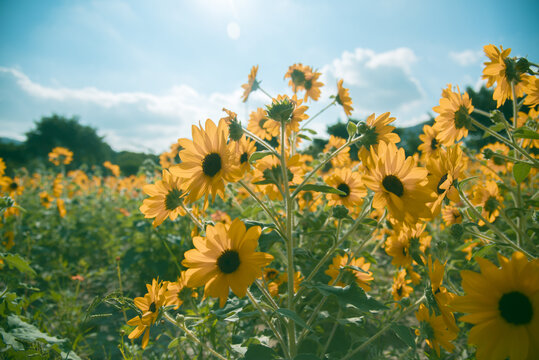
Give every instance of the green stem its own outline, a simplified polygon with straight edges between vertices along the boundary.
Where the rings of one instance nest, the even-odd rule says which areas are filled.
[[[271,95],[258,85],[257,89],[259,90],[266,95],[271,99],[273,100],[273,97]]]
[[[178,270],[179,274],[181,274],[182,270],[180,266],[177,258],[168,245],[166,240],[163,238],[161,238],[164,245],[167,250],[172,258],[174,263],[176,266]]]
[[[116,260],[117,266],[117,273],[119,284],[119,288],[120,294],[123,298],[123,294],[122,281],[121,274],[120,261],[118,260]],[[125,309],[122,305],[122,310],[124,319],[127,324],[127,322],[128,320],[126,314]],[[1,295],[0,297],[1,299]]]
[[[517,98],[516,94],[514,81],[511,81],[511,87],[513,102],[513,125],[516,130],[517,127],[518,109]],[[523,220],[519,212],[516,225],[518,227],[517,236],[517,244],[521,244],[523,229]],[[517,208],[522,209],[521,183],[517,183],[516,196]],[[514,154],[518,158],[518,154]]]
[[[257,142],[269,151],[274,155],[278,157],[280,156],[279,154],[272,146],[262,139],[255,134],[245,128],[243,128],[244,133],[249,137],[256,141]]]
[[[257,279],[256,281],[255,279],[255,283],[261,292],[266,298],[275,311],[276,310],[280,307],[278,305],[272,297],[271,295],[263,284]]]
[[[190,209],[186,208],[184,204],[182,202],[181,206],[196,226],[199,227],[200,230],[203,231],[205,230],[203,225],[194,215],[191,211]]]
[[[255,307],[261,315],[262,318],[270,328],[273,332],[279,343],[286,357],[290,357],[288,349],[283,339],[280,334],[277,330],[274,325],[271,321],[267,316],[254,297],[250,291],[251,290],[247,290],[247,294],[251,302]]]
[[[300,131],[306,128],[307,125],[313,120],[320,115],[330,107],[336,103],[336,100],[333,100],[333,101],[317,113],[309,119],[304,123],[303,124],[300,130]]]
[[[164,318],[172,324],[176,326],[185,332],[188,337],[189,337],[196,343],[200,346],[208,351],[215,356],[221,360],[227,360],[226,358],[218,353],[213,349],[209,347],[209,346],[198,339],[185,325],[185,324],[179,321],[174,320],[168,313],[164,312]]]
[[[327,350],[336,331],[338,324],[338,320],[340,317],[342,313],[342,310],[339,308],[334,324],[329,337],[322,351],[321,355],[323,356],[325,355]]]

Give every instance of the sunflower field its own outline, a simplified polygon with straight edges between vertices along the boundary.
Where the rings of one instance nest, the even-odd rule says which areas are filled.
[[[334,359],[539,359],[539,286],[538,233],[539,65],[525,58],[510,57],[510,49],[486,45],[483,73],[497,106],[512,104],[511,118],[496,110],[486,111],[473,105],[469,94],[450,84],[442,91],[433,126],[424,125],[417,153],[407,155],[392,123],[396,120],[390,113],[373,114],[360,121],[347,119],[347,137],[331,136],[323,150],[313,157],[306,151],[315,133],[308,124],[331,106],[340,106],[349,117],[354,106],[344,79],[338,81],[332,101],[315,115],[308,112],[310,103],[318,101],[323,85],[318,71],[301,63],[291,65],[284,76],[290,87],[290,94],[270,94],[262,88],[257,65],[250,70],[243,94],[244,103],[255,90],[268,95],[266,108],[253,109],[248,119],[241,119],[233,110],[223,109],[223,119],[202,121],[161,155],[159,164],[147,160],[136,175],[123,177],[118,166],[107,161],[102,168],[65,170],[76,154],[64,147],[49,149],[50,166],[30,174],[26,169],[12,169],[13,177],[0,158],[0,357],[8,359],[276,359],[311,360]],[[472,130],[490,142],[478,152],[466,145]]]

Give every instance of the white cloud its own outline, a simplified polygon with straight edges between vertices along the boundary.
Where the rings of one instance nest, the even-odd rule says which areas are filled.
[[[449,55],[452,60],[461,66],[468,66],[473,65],[480,64],[481,60],[484,56],[483,51],[479,50],[466,50],[459,52],[450,52]]]

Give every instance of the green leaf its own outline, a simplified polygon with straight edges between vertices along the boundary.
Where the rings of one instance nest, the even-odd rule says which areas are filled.
[[[19,351],[24,351],[24,345],[17,341],[17,340],[14,336],[9,333],[4,331],[4,329],[0,327],[0,333],[2,337],[3,341],[7,346],[11,346],[14,350]]]
[[[385,310],[387,307],[373,298],[367,295],[364,290],[355,283],[345,287],[336,287],[320,283],[314,284],[305,284],[304,286],[318,290],[323,295],[336,297],[341,307],[344,308],[350,304],[362,311],[367,312],[375,310]]]
[[[292,319],[295,323],[304,328],[310,330],[308,331],[312,331],[312,328],[309,327],[305,322],[305,321],[298,316],[297,313],[289,309],[284,308],[280,308],[275,311],[275,312],[280,314],[290,319]]]
[[[495,251],[495,244],[490,244],[480,248],[480,249],[473,254],[473,257],[485,257],[487,254],[492,252]]]
[[[294,356],[294,360],[320,360],[320,358],[313,354],[309,353],[301,353],[303,354],[298,354],[295,358]]]
[[[38,328],[31,324],[25,322],[15,315],[9,315],[7,321],[8,321],[8,325],[11,329],[10,330],[11,335],[18,340],[33,342],[38,341],[38,339],[42,339],[46,342],[51,344],[58,343],[62,343],[66,341],[65,339],[61,339],[54,337],[52,337],[40,331]]]
[[[441,312],[439,308],[432,290],[432,288],[429,283],[429,287],[428,285],[425,290],[425,295],[427,302],[427,306],[430,310],[434,312],[436,316],[442,315],[441,314]]]
[[[366,218],[362,220],[361,223],[364,224],[375,227],[378,226],[378,222],[375,220],[371,218]]]
[[[255,162],[255,161],[263,158],[267,156],[272,154],[272,152],[270,151],[258,151],[260,152],[255,152],[250,156],[249,161],[251,163]]]
[[[30,266],[28,261],[17,254],[13,254],[9,253],[9,254],[3,256],[4,259],[7,264],[10,268],[15,268],[21,272],[21,273],[26,274],[33,276],[36,276],[36,272]]]
[[[415,339],[414,335],[409,327],[397,324],[392,324],[391,328],[399,339],[401,340],[407,345],[412,348],[416,347]]]
[[[531,169],[531,165],[524,163],[515,163],[513,167],[513,174],[514,178],[517,183],[520,183],[525,180],[529,173]]]
[[[312,141],[313,140],[309,137],[303,134],[300,133],[296,136],[299,138],[301,138],[308,141]]]
[[[307,184],[302,187],[301,191],[313,191],[325,193],[330,193],[340,195],[346,195],[346,193],[342,192],[342,191],[330,186],[321,184]]]
[[[275,231],[271,231],[268,233],[262,233],[258,241],[260,250],[264,252],[267,252],[271,246],[275,243],[280,241],[284,242],[280,235]]]
[[[272,360],[277,358],[277,355],[274,350],[266,346],[259,344],[250,344],[245,355],[244,360]]]
[[[178,346],[179,344],[180,338],[175,338],[169,343],[168,348],[169,349],[171,349]]]
[[[301,130],[304,131],[308,132],[313,135],[317,135],[317,132],[315,130],[306,128]]]
[[[347,125],[347,131],[350,138],[351,138],[356,134],[357,130],[357,125],[351,121],[349,121]]]
[[[516,129],[513,134],[514,137],[518,138],[535,139],[539,139],[539,133],[529,128],[525,127],[521,127],[521,128]]]

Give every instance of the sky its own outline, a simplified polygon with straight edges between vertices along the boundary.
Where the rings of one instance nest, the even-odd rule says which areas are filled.
[[[259,91],[252,94],[246,104],[241,102],[242,88],[252,66],[259,65],[258,78],[271,96],[292,93],[283,77],[289,66],[295,63],[309,65],[322,72],[322,96],[318,102],[310,101],[308,113],[312,115],[330,103],[340,78],[349,89],[354,105],[353,118],[362,119],[373,113],[391,112],[397,126],[410,126],[426,120],[438,102],[442,89],[451,84],[462,89],[481,86],[482,63],[487,61],[482,49],[488,43],[512,49],[511,55],[526,56],[533,62],[539,62],[539,30],[535,14],[539,13],[539,1],[440,1],[398,0],[363,1],[273,0],[124,1],[120,0],[88,1],[68,0],[62,1],[0,0],[0,136],[22,140],[40,118],[55,113],[69,117],[78,116],[82,124],[94,127],[114,149],[158,153],[164,151],[179,138],[191,136],[191,126],[210,118],[216,121],[224,116],[223,107],[236,112],[245,126],[250,112],[268,103],[269,98]],[[327,125],[346,118],[340,106],[333,106],[310,124],[323,138]]]

